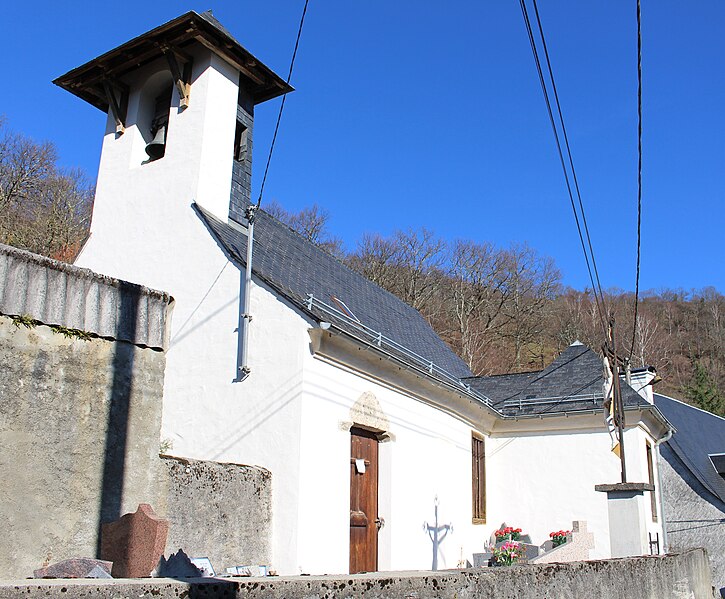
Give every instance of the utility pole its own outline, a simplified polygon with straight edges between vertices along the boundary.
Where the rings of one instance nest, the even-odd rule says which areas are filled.
[[[613,401],[615,409],[615,424],[617,425],[619,441],[619,450],[621,466],[621,483],[627,483],[626,468],[624,438],[625,418],[619,373],[619,367],[616,348],[615,327],[615,317],[611,315],[609,321],[609,333],[610,351],[612,354],[612,360],[611,367],[613,379]]]

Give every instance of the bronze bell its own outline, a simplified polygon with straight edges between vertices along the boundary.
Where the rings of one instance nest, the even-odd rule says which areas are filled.
[[[165,152],[166,136],[166,125],[164,124],[157,129],[153,139],[146,145],[145,150],[151,161],[156,160],[164,156]]]

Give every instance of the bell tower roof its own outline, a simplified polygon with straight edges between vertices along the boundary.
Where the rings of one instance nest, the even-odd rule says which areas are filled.
[[[81,98],[105,112],[109,110],[108,88],[123,86],[122,78],[127,74],[171,52],[183,57],[184,49],[196,43],[201,44],[240,71],[244,84],[255,105],[294,90],[287,83],[245,49],[213,16],[210,11],[201,14],[190,11],[123,44],[55,79],[53,83]]]

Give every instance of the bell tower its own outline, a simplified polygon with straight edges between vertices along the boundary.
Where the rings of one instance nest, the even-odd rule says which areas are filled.
[[[250,199],[253,119],[255,105],[291,91],[290,86],[241,46],[209,12],[201,14],[191,11],[148,32],[57,78],[54,83],[108,113],[98,176],[90,236],[76,263],[102,273],[173,292],[173,283],[149,262],[164,263],[164,256],[189,246],[195,216],[192,204],[197,203],[223,221],[243,222],[245,206]]]

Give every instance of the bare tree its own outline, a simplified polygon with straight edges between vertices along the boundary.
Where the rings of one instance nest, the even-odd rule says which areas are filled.
[[[350,266],[378,285],[394,293],[398,256],[398,249],[395,239],[385,238],[378,234],[370,234],[366,233],[358,244],[357,250],[347,258]]]
[[[305,207],[297,213],[290,212],[283,208],[277,201],[274,200],[264,205],[264,210],[310,241],[321,247],[338,258],[344,257],[344,245],[341,239],[332,235],[328,229],[329,212],[314,203],[310,207]]]
[[[422,312],[427,312],[426,308],[438,289],[440,270],[445,260],[445,243],[430,230],[423,228],[417,230],[397,231],[394,236],[395,245],[397,249],[395,261],[398,273],[397,287],[397,295],[413,307]]]
[[[480,244],[458,240],[451,249],[450,264],[447,274],[449,280],[448,301],[449,312],[455,331],[459,354],[473,372],[478,374],[485,372],[486,354],[491,345],[491,332],[504,324],[500,317],[508,297],[508,289],[509,275],[506,255],[489,243]]]
[[[423,228],[417,230],[397,231],[388,239],[376,234],[366,234],[358,245],[357,250],[347,259],[350,265],[379,285],[396,295],[421,312],[430,319],[438,311],[432,308],[438,304],[435,300],[436,293],[439,289],[442,270],[446,258],[444,242],[427,229]]]
[[[57,152],[54,145],[48,142],[38,143],[22,135],[7,131],[0,122],[0,242],[8,244],[52,257],[72,260],[88,230],[94,192],[93,188],[79,170],[63,171],[56,166]]]
[[[508,296],[503,308],[503,312],[508,322],[502,334],[512,340],[514,347],[513,366],[517,371],[522,369],[522,353],[525,347],[535,343],[542,335],[546,327],[546,318],[551,308],[552,301],[559,290],[561,276],[552,259],[541,256],[526,244],[514,244],[506,253],[506,260],[508,275]],[[531,356],[541,362],[541,353]]]

